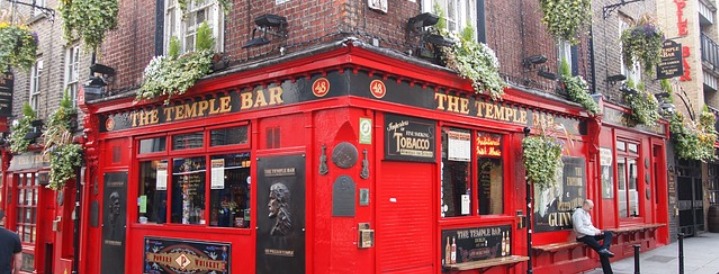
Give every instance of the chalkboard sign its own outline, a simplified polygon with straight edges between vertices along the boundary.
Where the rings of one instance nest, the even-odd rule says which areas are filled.
[[[561,172],[562,181],[547,189],[535,189],[534,210],[533,215],[534,227],[536,232],[542,232],[563,230],[572,228],[571,216],[575,208],[582,205],[586,196],[586,166],[585,159],[581,157],[565,157],[562,159],[564,166]]]
[[[480,227],[476,227],[446,230],[442,230],[441,249],[441,261],[444,266],[448,266],[454,264],[503,257],[511,255],[511,225],[502,225],[504,226]]]

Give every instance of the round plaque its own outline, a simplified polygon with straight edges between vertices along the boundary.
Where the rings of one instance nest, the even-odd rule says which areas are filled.
[[[358,159],[358,151],[356,147],[352,144],[348,142],[342,142],[334,147],[332,154],[332,160],[335,165],[340,168],[346,169],[351,167],[355,165]]]

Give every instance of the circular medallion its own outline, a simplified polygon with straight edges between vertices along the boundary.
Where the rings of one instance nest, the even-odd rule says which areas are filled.
[[[383,98],[386,94],[386,87],[384,83],[382,81],[378,80],[373,80],[370,84],[370,91],[371,93],[374,97],[379,99]]]
[[[106,130],[108,131],[112,131],[113,130],[115,126],[115,122],[113,118],[112,117],[108,117],[105,123]]]
[[[342,142],[334,147],[332,154],[332,160],[335,165],[340,168],[346,169],[351,167],[355,165],[357,161],[358,157],[358,151],[355,146],[348,142]]]
[[[317,97],[323,97],[329,93],[330,87],[330,82],[325,78],[320,78],[316,80],[315,80],[312,85],[312,90],[313,94]]]

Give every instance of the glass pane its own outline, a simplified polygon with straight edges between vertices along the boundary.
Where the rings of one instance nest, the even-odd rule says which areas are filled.
[[[617,141],[616,147],[617,151],[626,151],[626,144],[625,142]]]
[[[232,145],[237,144],[244,144],[248,143],[248,126],[242,126],[240,127],[226,128],[214,130],[213,129],[210,133],[211,142],[210,140],[210,146]]]
[[[629,210],[628,214],[631,216],[639,216],[639,208],[638,204],[639,198],[637,186],[638,174],[636,160],[628,160],[629,174],[629,181],[628,179],[629,185],[628,189],[629,201]]]
[[[627,217],[627,203],[628,199],[627,198],[626,185],[627,177],[626,166],[626,162],[625,158],[618,158],[617,165],[617,175],[618,193],[619,203],[618,207],[619,211],[619,215],[623,217]]]
[[[175,150],[195,148],[199,148],[203,146],[204,132],[195,132],[193,133],[176,135],[172,137],[173,144],[171,149]]]
[[[250,164],[251,162],[249,153],[234,154],[213,156],[211,162],[212,166],[211,179],[211,202],[210,226],[229,227],[249,227],[250,223],[250,204],[249,200],[250,196]]]
[[[502,144],[502,135],[477,132],[476,141],[477,167],[478,174],[477,178],[479,214],[483,215],[503,214],[503,185]]]
[[[139,218],[138,222],[143,223],[147,222],[160,224],[166,222],[167,202],[167,160],[153,160],[155,161],[140,162],[139,183],[138,206],[138,214]]]
[[[466,130],[450,129],[446,128],[442,130],[442,150],[441,177],[442,182],[441,187],[441,213],[442,217],[449,217],[469,215],[471,210],[470,187],[470,162],[449,160],[449,134],[456,135],[461,135],[465,134],[469,137],[470,132]],[[466,150],[471,148],[468,143]],[[452,144],[458,146],[462,144]],[[456,142],[461,143],[461,141]]]
[[[158,138],[145,139],[140,141],[139,148],[139,153],[141,154],[145,153],[158,152],[165,151],[166,147],[166,137],[156,137]]]
[[[171,219],[173,223],[190,224],[205,224],[204,214],[205,204],[205,157],[196,157],[192,158],[177,158],[173,160],[172,193],[172,203],[171,201],[172,212]]]
[[[629,143],[627,145],[628,151],[634,153],[638,153],[638,146],[637,144]]]

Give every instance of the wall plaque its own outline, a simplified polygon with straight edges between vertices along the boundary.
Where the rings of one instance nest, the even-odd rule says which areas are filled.
[[[356,185],[350,176],[343,175],[338,177],[333,184],[333,217],[355,217],[355,205]]]
[[[351,167],[355,165],[358,159],[359,154],[357,148],[352,144],[348,142],[343,142],[337,145],[336,145],[332,152],[332,160],[335,165],[341,168],[346,169]]]
[[[150,237],[145,237],[144,250],[144,273],[155,273],[159,274],[170,273],[202,274],[209,273],[225,274],[230,273],[231,244],[227,243],[220,243],[193,241],[166,239]]]
[[[511,255],[511,246],[512,238],[510,225],[501,225],[503,226],[481,227],[476,227],[446,230],[442,230],[441,248],[442,264],[446,266],[453,264],[503,257]]]

